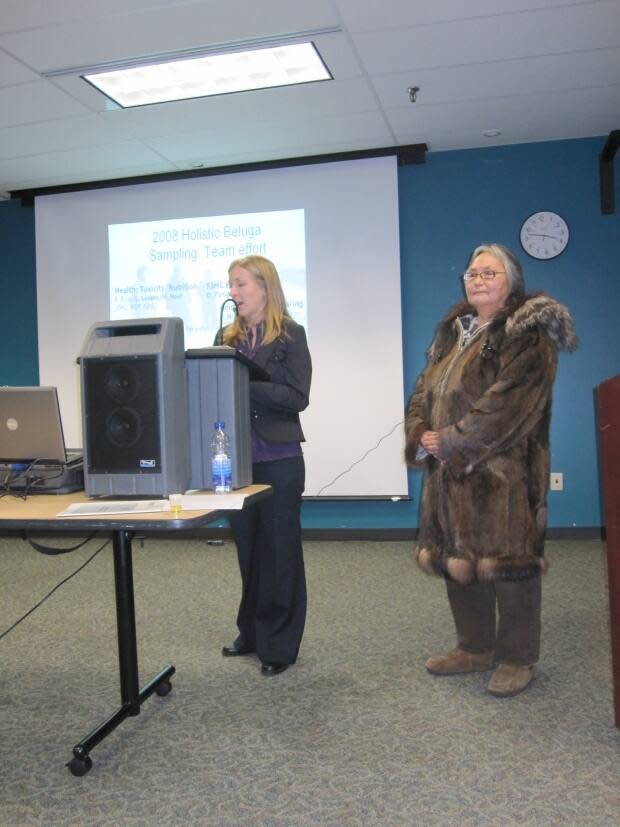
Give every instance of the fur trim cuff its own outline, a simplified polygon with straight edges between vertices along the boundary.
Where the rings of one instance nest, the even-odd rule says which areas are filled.
[[[466,585],[472,582],[476,576],[476,564],[472,560],[452,556],[446,557],[438,552],[424,547],[418,549],[416,557],[419,567],[427,574],[441,577]]]
[[[543,557],[516,558],[512,557],[483,557],[476,561],[462,557],[446,556],[435,550],[422,546],[417,549],[416,556],[417,563],[421,570],[427,574],[445,578],[465,586],[473,582],[509,581],[516,582],[529,579],[539,574],[544,574],[548,569],[548,561]]]
[[[499,558],[483,557],[478,561],[476,570],[478,581],[492,581],[496,580],[515,581],[530,579],[540,573],[544,574],[548,568],[548,563],[544,557],[516,558]]]

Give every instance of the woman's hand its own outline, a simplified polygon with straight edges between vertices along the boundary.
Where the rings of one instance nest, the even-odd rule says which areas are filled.
[[[420,443],[427,453],[437,457],[439,453],[440,444],[439,439],[439,433],[435,431],[425,431],[420,438]]]

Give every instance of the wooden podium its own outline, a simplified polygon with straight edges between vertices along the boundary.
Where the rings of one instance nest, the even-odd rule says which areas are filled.
[[[620,728],[620,374],[598,385],[597,389],[603,498],[606,532],[611,635],[615,725]]]

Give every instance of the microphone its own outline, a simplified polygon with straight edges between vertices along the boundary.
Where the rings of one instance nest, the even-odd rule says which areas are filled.
[[[235,310],[235,316],[238,311],[237,303],[231,298],[227,298],[222,304],[220,310],[220,316],[219,327],[216,339],[218,345],[223,345],[223,315],[225,307],[229,303],[233,303]]]

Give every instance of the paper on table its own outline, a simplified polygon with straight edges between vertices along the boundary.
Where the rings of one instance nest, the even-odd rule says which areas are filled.
[[[169,511],[170,507],[169,500],[161,500],[129,501],[96,501],[85,503],[75,503],[70,505],[64,510],[55,516],[59,517],[72,517],[123,514],[151,513]]]
[[[247,491],[244,493],[233,491],[226,493],[216,493],[212,491],[196,490],[193,489],[179,495],[174,495],[175,504],[179,504],[182,509],[191,510],[215,509],[238,510],[242,509],[246,498]]]

